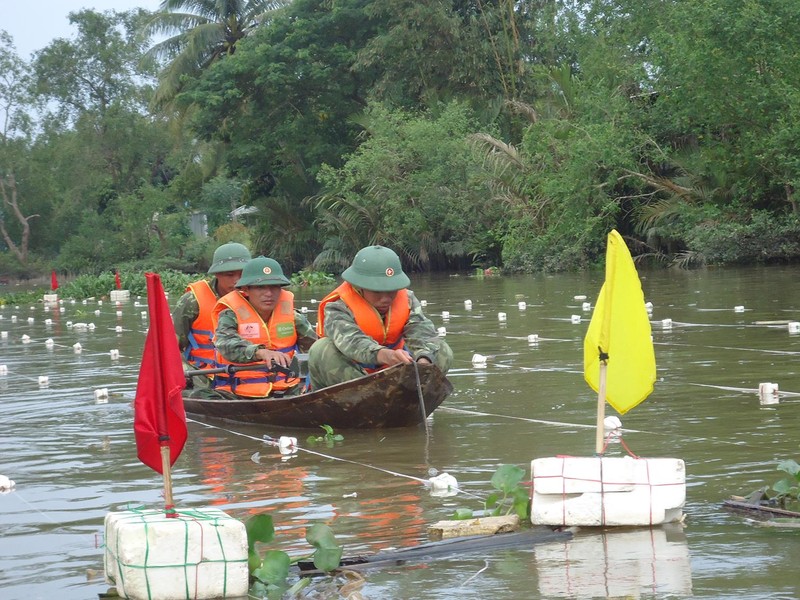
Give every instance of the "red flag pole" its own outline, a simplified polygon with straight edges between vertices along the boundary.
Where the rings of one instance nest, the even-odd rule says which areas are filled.
[[[54,269],[51,273],[51,290],[55,292],[58,288],[58,286],[57,275],[55,270]]]
[[[120,277],[119,270],[115,270],[115,281],[116,289],[119,290],[121,289],[121,281]]]
[[[185,384],[180,352],[168,305],[159,276],[154,273],[146,273],[147,290],[151,321],[145,342],[134,406],[134,427],[138,457],[145,465],[162,474],[164,485],[165,511],[168,516],[176,516],[173,504],[171,472],[170,468],[180,455],[187,438],[186,422],[181,393]]]

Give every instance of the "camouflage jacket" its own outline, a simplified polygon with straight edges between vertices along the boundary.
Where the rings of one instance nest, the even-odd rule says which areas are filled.
[[[235,312],[229,308],[220,313],[214,342],[218,351],[226,360],[236,363],[243,363],[254,362],[254,355],[259,348],[264,348],[264,345],[254,344],[238,335],[238,324]],[[307,352],[311,345],[317,338],[315,330],[303,314],[295,310],[294,320],[297,337],[297,342],[300,352]]]
[[[371,337],[363,333],[355,321],[354,315],[341,299],[326,304],[324,318],[325,336],[329,338],[341,353],[355,362],[366,364],[377,364],[377,353],[384,347]],[[403,330],[406,348],[415,360],[425,356],[433,363],[443,341],[438,335],[433,323],[423,314],[421,304],[412,291],[408,290],[410,309],[409,319]]]
[[[189,344],[188,339],[189,333],[194,322],[198,317],[200,311],[197,299],[193,292],[187,291],[181,296],[172,312],[172,318],[175,330],[178,340],[179,347],[183,352]],[[218,300],[219,294],[217,287],[217,281],[214,277],[209,283]]]

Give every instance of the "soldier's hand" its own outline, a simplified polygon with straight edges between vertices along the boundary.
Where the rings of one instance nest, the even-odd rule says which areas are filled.
[[[395,350],[383,348],[378,351],[377,358],[378,363],[382,365],[392,366],[393,365],[413,362],[411,356],[404,350],[399,349]]]
[[[269,350],[261,348],[256,351],[255,358],[264,361],[269,364],[274,360],[279,365],[283,367],[289,367],[290,361],[288,354],[276,351]]]

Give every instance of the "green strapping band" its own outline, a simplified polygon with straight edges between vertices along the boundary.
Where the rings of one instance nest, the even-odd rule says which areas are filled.
[[[127,564],[123,565],[120,560],[119,541],[119,536],[117,537],[114,558],[117,563],[117,569],[124,589],[124,572],[122,568],[144,569],[148,600],[152,600],[152,592],[148,570],[168,568],[183,568],[186,600],[191,600],[188,581],[189,575],[189,567],[198,568],[200,564],[221,562],[225,565],[223,575],[223,595],[227,595],[228,571],[227,567],[229,563],[240,563],[247,562],[247,558],[236,560],[227,560],[225,549],[220,533],[221,517],[207,514],[203,512],[189,509],[178,512],[177,519],[184,524],[184,564],[148,565],[150,550],[148,538],[148,529],[151,524],[147,519],[155,516],[164,515],[164,522],[176,522],[176,517],[168,518],[163,511],[145,509],[143,506],[133,507],[129,505],[126,510],[132,514],[122,519],[124,521],[132,521],[141,522],[144,526],[145,539],[146,543],[144,565]],[[206,559],[199,563],[188,564],[189,540],[189,522],[209,522],[216,530],[218,546],[223,558],[215,560]],[[203,532],[201,528],[201,536]]]

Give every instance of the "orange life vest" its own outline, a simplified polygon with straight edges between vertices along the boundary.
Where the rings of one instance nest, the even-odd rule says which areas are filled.
[[[194,294],[199,306],[199,314],[192,324],[187,336],[188,345],[184,350],[184,356],[187,362],[198,369],[211,368],[215,366],[215,349],[213,343],[214,326],[212,322],[212,316],[218,297],[207,280],[200,280],[187,285],[186,291]]]
[[[297,336],[295,325],[293,294],[286,290],[281,290],[277,303],[266,324],[255,309],[239,291],[234,291],[221,298],[217,303],[213,312],[213,321],[215,331],[221,311],[228,309],[234,310],[237,318],[239,336],[255,344],[263,344],[267,349],[286,353],[292,358],[296,349]],[[214,387],[240,396],[251,397],[268,397],[272,392],[290,389],[300,383],[300,379],[296,378],[288,379],[284,374],[261,371],[250,371],[242,370],[230,376],[224,375],[219,377]],[[216,351],[216,361],[220,367],[230,364],[240,365],[243,363],[232,363]]]
[[[325,307],[328,303],[341,299],[347,306],[353,314],[356,323],[363,332],[383,346],[393,349],[402,349],[404,345],[403,331],[409,319],[410,310],[407,290],[403,289],[399,290],[387,314],[383,317],[349,282],[344,282],[320,302],[318,312],[317,334],[320,338],[325,336],[324,329],[324,315]],[[361,364],[369,373],[386,368],[385,366]]]

